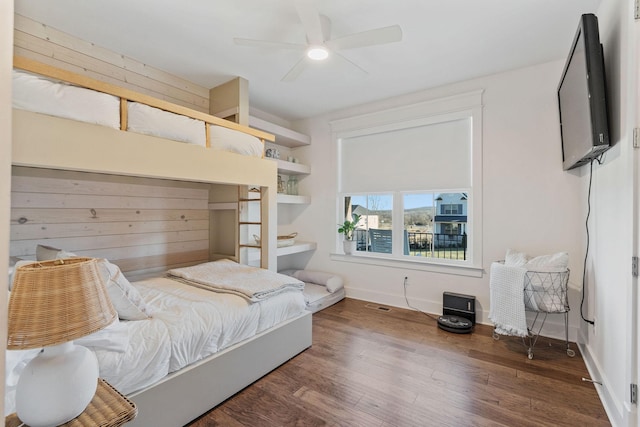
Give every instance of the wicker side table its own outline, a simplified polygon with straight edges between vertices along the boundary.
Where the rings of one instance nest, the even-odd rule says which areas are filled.
[[[124,396],[103,379],[99,379],[96,394],[83,413],[77,417],[62,425],[66,427],[115,427],[120,426],[135,418],[137,414],[137,406]],[[5,427],[17,427],[22,426],[22,423],[15,413],[6,417],[5,422]]]

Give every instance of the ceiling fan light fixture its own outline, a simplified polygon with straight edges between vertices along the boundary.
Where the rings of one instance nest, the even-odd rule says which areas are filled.
[[[318,61],[324,60],[328,58],[329,54],[328,50],[323,46],[311,46],[307,51],[307,57],[313,60]]]

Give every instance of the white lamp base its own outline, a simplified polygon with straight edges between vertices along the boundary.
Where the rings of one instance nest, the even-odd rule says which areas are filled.
[[[41,353],[26,365],[20,377],[16,389],[16,404],[17,414],[21,421],[32,427],[47,427],[62,424],[76,417],[84,411],[96,393],[99,370],[97,360],[94,354],[86,348],[69,342],[57,346],[45,347]]]

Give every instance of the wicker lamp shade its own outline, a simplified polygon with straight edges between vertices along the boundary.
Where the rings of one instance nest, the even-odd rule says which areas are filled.
[[[15,272],[13,288],[10,297],[8,312],[8,337],[7,348],[12,350],[38,348],[65,343],[103,329],[114,321],[117,316],[97,267],[97,260],[92,258],[71,258],[38,262],[18,267]]]

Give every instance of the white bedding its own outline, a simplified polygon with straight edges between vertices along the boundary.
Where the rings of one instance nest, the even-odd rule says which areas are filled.
[[[100,365],[100,376],[123,393],[126,394],[151,385],[158,381],[168,374],[171,355],[171,347],[168,330],[164,322],[159,319],[151,318],[146,320],[134,321],[121,321],[120,324],[126,325],[129,337],[129,344],[124,352],[112,351],[101,349],[93,349]]]
[[[304,282],[304,289],[303,293],[308,311],[314,313],[330,306],[340,301],[345,298],[346,294],[343,281],[340,276],[330,273],[320,271],[308,270],[282,270],[281,273],[294,277]]]
[[[229,151],[244,155],[258,157],[262,157],[264,150],[264,146],[261,140],[251,135],[235,131],[231,129],[220,126],[210,125],[210,148],[218,150]]]
[[[193,266],[169,270],[169,275],[183,281],[187,281],[195,286],[199,286],[216,292],[229,293],[244,297],[253,302],[261,301],[283,292],[304,289],[304,283],[298,279],[282,274],[276,273],[260,268],[239,264],[226,258]]]
[[[59,82],[37,75],[18,70],[13,70],[13,107],[29,111],[120,129],[120,98],[94,90]],[[194,119],[136,102],[128,102],[128,115],[127,130],[205,147],[206,143],[205,121]],[[262,157],[264,149],[262,141],[258,138],[240,131],[219,126],[210,125],[210,145],[213,149],[227,151],[249,156]]]
[[[148,349],[140,348],[139,340],[130,335],[130,348],[125,355],[102,351],[101,376],[124,393],[129,393],[147,386],[168,373],[173,372],[278,324],[303,312],[305,307],[302,292],[291,292],[283,293],[266,302],[252,303],[236,295],[215,293],[166,278],[155,278],[132,283],[154,311],[153,319],[138,321],[122,322],[130,326],[130,334],[141,328],[145,334],[145,341],[152,344]],[[158,355],[165,355],[165,348],[154,349],[156,343],[164,343],[170,347],[166,361]],[[156,360],[160,363],[157,374],[148,371],[157,369],[150,364],[153,354],[158,354]],[[152,330],[150,326],[140,326],[148,323],[160,323],[163,327]],[[140,354],[129,358],[132,353]]]
[[[344,299],[346,295],[344,288],[342,287],[333,292],[329,292],[326,286],[308,282],[305,282],[304,296],[307,308],[307,310],[314,313],[330,306]]]
[[[14,108],[101,125],[117,129],[120,128],[119,98],[103,93],[67,84],[55,82],[29,73],[13,70],[13,77],[12,92]]]
[[[101,376],[125,395],[152,385],[170,373],[180,369],[303,313],[305,309],[305,301],[301,291],[284,292],[264,301],[253,303],[242,297],[230,294],[216,293],[163,277],[148,279],[132,283],[152,310],[153,316],[147,320],[120,321],[119,325],[126,325],[129,339],[126,349],[111,350],[92,348],[98,358]],[[37,350],[24,351],[7,351],[6,379],[10,390],[14,390],[17,378],[26,363],[37,354]],[[15,411],[13,395],[9,393],[5,398],[5,415]]]
[[[139,133],[156,136],[182,142],[198,145],[204,147],[206,146],[205,125],[203,121],[194,119],[136,102],[128,102],[128,125],[127,130]]]

